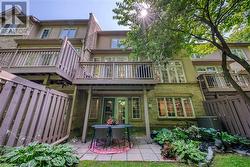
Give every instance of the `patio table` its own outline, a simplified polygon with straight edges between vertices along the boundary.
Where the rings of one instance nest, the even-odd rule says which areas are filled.
[[[134,127],[133,126],[129,124],[122,124],[114,125],[96,124],[98,125],[93,125],[90,127],[94,128],[94,132],[91,143],[91,149],[92,147],[93,141],[95,137],[95,133],[96,129],[100,128],[101,129],[106,128],[110,129],[108,131],[110,132],[108,133],[110,140],[112,137],[112,128],[123,128],[127,130],[127,137],[129,144],[130,149],[131,147],[130,132],[130,128]]]

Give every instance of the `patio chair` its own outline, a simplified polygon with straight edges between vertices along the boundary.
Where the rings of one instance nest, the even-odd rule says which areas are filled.
[[[103,144],[103,148],[107,148],[109,134],[108,136],[108,128],[96,128],[94,134],[92,141],[93,142],[94,140],[94,146],[97,146],[99,144]],[[91,144],[91,148],[93,148],[93,144]]]
[[[125,147],[126,140],[125,139],[125,135],[124,128],[114,127],[112,127],[112,131],[111,134],[112,132],[111,137],[113,143],[113,141],[115,142],[119,145],[119,149],[122,143]]]

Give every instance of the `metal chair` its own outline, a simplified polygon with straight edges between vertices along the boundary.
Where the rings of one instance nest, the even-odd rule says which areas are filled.
[[[91,149],[93,146],[93,141],[95,141],[95,147],[98,143],[101,144],[99,143],[104,143],[103,146],[103,148],[106,148],[107,146],[109,134],[108,133],[108,128],[95,128],[94,133],[91,144]]]
[[[117,142],[117,143],[119,146],[120,149],[121,143],[123,143],[125,147],[125,143],[126,141],[125,139],[125,135],[124,128],[117,127],[113,126],[115,127],[112,127],[111,138],[112,143],[113,141]]]

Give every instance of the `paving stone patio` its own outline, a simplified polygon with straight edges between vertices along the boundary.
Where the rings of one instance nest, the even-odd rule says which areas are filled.
[[[143,137],[138,137],[133,139],[133,147],[129,150],[126,152],[118,154],[97,154],[90,151],[89,148],[90,142],[84,143],[78,142],[80,141],[74,142],[69,142],[69,144],[73,146],[76,154],[80,159],[81,160],[87,160],[108,161],[157,161],[164,161],[161,156],[160,154],[160,150],[161,148],[158,144],[154,143],[150,144],[147,144]]]

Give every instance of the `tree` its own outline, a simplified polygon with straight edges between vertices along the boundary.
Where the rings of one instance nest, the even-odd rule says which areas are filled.
[[[114,18],[118,20],[118,24],[130,26],[131,30],[128,34],[128,38],[126,41],[126,45],[134,49],[134,54],[138,56],[144,56],[151,57],[154,62],[166,62],[177,53],[184,48],[188,51],[192,51],[192,45],[199,43],[208,43],[220,50],[222,54],[222,67],[224,75],[232,85],[249,103],[250,99],[242,89],[235,81],[231,75],[227,66],[227,59],[230,58],[234,60],[242,66],[250,74],[250,65],[243,59],[232,53],[227,43],[227,39],[226,34],[236,31],[239,27],[243,28],[249,25],[250,19],[250,0],[169,0],[123,0],[123,2],[117,2],[117,8],[112,11],[116,14]]]
[[[250,42],[250,26],[246,26],[243,28],[239,27],[239,29],[234,32],[230,35],[229,40],[232,42]]]

